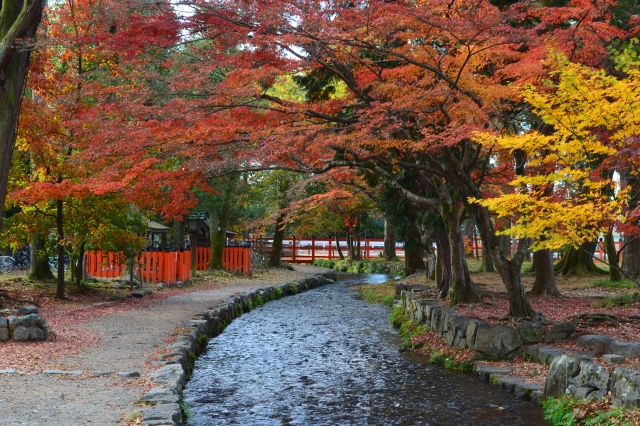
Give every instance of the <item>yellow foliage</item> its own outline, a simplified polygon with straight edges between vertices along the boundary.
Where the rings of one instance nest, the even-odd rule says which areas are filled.
[[[523,97],[532,107],[534,111],[554,131],[542,133],[534,131],[518,135],[508,134],[496,135],[481,133],[476,135],[476,141],[484,146],[524,152],[528,159],[526,176],[519,176],[511,182],[515,192],[484,200],[470,200],[486,207],[499,216],[510,218],[516,224],[501,233],[535,239],[532,250],[545,248],[556,249],[566,244],[577,246],[584,242],[595,240],[616,222],[623,221],[629,194],[627,190],[619,188],[611,169],[601,170],[601,165],[607,158],[618,155],[632,140],[640,136],[640,61],[633,49],[629,48],[616,56],[618,66],[625,78],[606,74],[603,70],[594,70],[569,62],[564,56],[552,53],[551,57],[557,69],[552,75],[556,83],[546,82],[544,87],[527,86],[523,88]]]

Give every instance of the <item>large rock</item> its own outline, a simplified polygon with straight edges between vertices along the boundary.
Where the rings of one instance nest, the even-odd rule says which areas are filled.
[[[19,320],[20,325],[27,327],[34,326],[41,326],[45,323],[41,316],[37,314],[29,314],[18,318],[20,319]]]
[[[542,341],[544,333],[544,327],[540,324],[536,322],[527,321],[518,325],[517,329],[519,333],[524,344],[532,344],[539,343]]]
[[[9,329],[7,328],[0,328],[0,342],[3,342],[8,340],[9,338]]]
[[[466,347],[470,349],[474,349],[476,335],[479,324],[484,323],[474,319],[470,319],[468,323],[465,335],[466,341]]]
[[[9,324],[8,325],[8,321],[4,318],[0,317],[0,328],[7,328]]]
[[[617,406],[620,406],[627,409],[632,409],[636,407],[640,407],[640,371],[636,369],[625,368],[621,367],[616,367],[613,374],[611,385],[612,403]]]
[[[19,325],[19,317],[18,317],[14,315],[11,315],[7,317],[7,322],[8,320],[9,327],[13,328]]]
[[[477,328],[474,345],[475,350],[485,356],[504,358],[513,356],[517,350],[524,344],[517,330],[511,327],[486,323],[478,323]]]
[[[609,345],[615,341],[611,336],[603,335],[588,334],[577,337],[577,342],[578,346],[582,347],[591,348],[598,351],[609,351]]]
[[[25,341],[29,340],[31,334],[29,328],[26,327],[21,325],[19,325],[14,328],[12,335],[13,340],[20,341]]]
[[[180,403],[180,395],[170,388],[164,387],[159,387],[151,390],[137,401],[142,402],[146,401],[161,404]]]
[[[183,424],[182,419],[182,415],[180,407],[177,403],[172,403],[168,404],[159,404],[151,408],[141,410],[143,417],[144,421],[160,420],[164,421],[173,422],[176,424],[181,425]]]
[[[569,341],[575,337],[575,326],[571,323],[556,323],[545,335],[543,341],[545,343],[559,343]]]
[[[609,388],[610,374],[608,370],[601,365],[596,364],[588,360],[581,360],[579,363],[579,374],[571,380],[571,384],[575,385],[578,389],[575,396],[583,398],[594,396],[597,397],[601,397],[607,394]],[[591,395],[595,392],[598,395]]]
[[[545,382],[544,396],[565,396],[570,380],[578,373],[574,373],[576,362],[575,358],[562,354],[554,359],[549,368]]]
[[[609,344],[609,349],[611,353],[617,355],[622,356],[626,358],[640,358],[640,345],[635,343],[622,343],[615,341]]]
[[[18,308],[17,314],[18,316],[22,316],[32,314],[38,314],[38,309],[36,306],[26,305]]]

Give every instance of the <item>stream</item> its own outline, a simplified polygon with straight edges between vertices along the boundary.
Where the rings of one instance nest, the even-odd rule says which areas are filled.
[[[380,283],[392,278],[381,274],[344,275],[334,283],[293,296],[270,302],[234,320],[221,335],[210,341],[207,352],[199,358],[184,392],[184,399],[192,416],[188,425],[494,425],[546,425],[539,406],[489,385],[471,374],[448,371],[441,367],[429,364],[425,357],[399,351],[401,340],[389,322],[390,308],[359,300],[358,294],[347,287],[362,284]]]

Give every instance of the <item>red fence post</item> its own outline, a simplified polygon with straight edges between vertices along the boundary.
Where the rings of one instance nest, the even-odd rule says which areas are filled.
[[[295,235],[292,239],[292,263],[295,263],[296,259],[296,240]]]
[[[312,238],[311,241],[311,256],[312,264],[315,260],[315,238]]]

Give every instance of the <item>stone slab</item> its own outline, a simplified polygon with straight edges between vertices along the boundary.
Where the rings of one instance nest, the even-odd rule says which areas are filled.
[[[625,362],[625,357],[619,355],[611,354],[606,354],[602,356],[602,360],[606,363],[611,364],[621,364]]]
[[[41,373],[45,374],[58,375],[80,375],[84,372],[80,370],[65,371],[63,370],[45,370]]]
[[[119,376],[128,378],[139,377],[141,376],[139,372],[117,372],[115,373]]]

